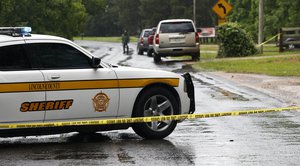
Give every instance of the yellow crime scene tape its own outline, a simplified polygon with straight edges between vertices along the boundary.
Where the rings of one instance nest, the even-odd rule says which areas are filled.
[[[127,118],[109,119],[91,120],[75,121],[59,122],[55,122],[33,123],[24,123],[4,124],[0,124],[0,128],[10,129],[27,128],[31,128],[52,127],[73,126],[99,125],[123,124],[148,122],[157,121],[178,120],[192,119],[207,118],[215,117],[228,116],[234,116],[250,114],[265,113],[283,111],[300,110],[300,106],[292,106],[294,107],[274,108],[268,109],[246,110],[241,111],[225,112],[214,113],[192,114],[185,114],[177,115],[161,116],[143,117]]]
[[[268,40],[256,46],[259,47],[269,42],[280,35],[280,33],[274,36]]]

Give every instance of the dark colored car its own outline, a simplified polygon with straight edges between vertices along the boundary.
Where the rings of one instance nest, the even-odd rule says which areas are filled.
[[[144,54],[142,53],[147,51],[149,46],[148,43],[148,39],[149,33],[153,30],[151,29],[143,29],[139,37],[137,44],[137,51],[139,55],[143,55]]]
[[[152,28],[152,31],[149,32],[148,41],[148,45],[147,56],[152,57],[153,55],[154,50],[153,49],[154,35],[155,35],[156,27]]]
[[[300,48],[300,39],[294,38],[288,38],[284,41],[283,42],[283,47],[287,48],[288,49]]]
[[[283,39],[282,46],[284,49],[291,49],[300,48],[300,39],[294,38],[286,38],[284,41]],[[278,43],[277,41],[276,46],[278,46],[279,48],[280,44],[279,41]]]

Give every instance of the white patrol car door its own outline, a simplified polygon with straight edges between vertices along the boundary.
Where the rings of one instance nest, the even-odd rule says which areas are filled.
[[[0,123],[11,123],[34,122],[42,122],[44,118],[44,111],[43,107],[45,100],[45,91],[41,90],[42,91],[31,89],[32,85],[44,83],[44,78],[42,74],[39,70],[33,70],[29,59],[26,55],[24,51],[24,39],[19,41],[9,42],[9,45],[4,45],[3,42],[0,46],[0,107]]]
[[[31,54],[40,58],[41,70],[46,80],[44,89],[46,90],[46,97],[49,107],[46,108],[46,112],[45,121],[68,120],[79,120],[84,119],[105,118],[114,117],[118,114],[119,95],[118,82],[116,78],[115,72],[108,68],[99,68],[95,69],[91,67],[91,62],[90,58],[77,48],[68,44],[52,43],[31,43],[28,41]]]

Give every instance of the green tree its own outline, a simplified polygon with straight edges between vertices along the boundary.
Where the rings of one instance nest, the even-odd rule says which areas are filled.
[[[300,1],[298,0],[294,0],[296,1],[291,1],[291,5],[288,9],[289,17],[289,21],[287,25],[290,26],[298,26],[299,28],[300,24]]]
[[[115,28],[111,22],[117,20],[115,19],[114,19],[113,15],[109,14],[111,13],[111,6],[108,1],[109,0],[84,0],[83,3],[85,5],[88,16],[85,25],[84,34],[88,36],[102,36],[111,35],[112,29],[116,29]],[[110,24],[110,27],[106,27],[109,26]]]
[[[293,1],[271,0],[273,1],[265,0],[264,13],[264,33],[267,38],[277,34],[280,27],[300,27],[300,0]],[[243,26],[247,31],[249,31],[253,39],[257,39],[258,25],[258,4],[259,0],[233,0],[232,2],[233,6],[233,10],[228,18],[232,22],[237,22]]]
[[[11,14],[13,14],[12,12],[14,8],[14,1],[12,0],[4,0],[0,1],[0,26],[10,26],[12,22],[13,22],[15,18],[13,16],[11,17],[7,17]]]
[[[113,0],[21,0],[0,0],[0,26],[31,26],[34,32],[41,33],[53,34],[70,38],[83,32],[87,35],[105,36],[120,35],[123,29],[127,29],[132,34],[136,34],[140,29],[155,27],[160,20],[175,18],[193,18],[193,0]],[[289,27],[300,26],[300,1],[265,0],[265,24],[264,31],[267,38],[278,33],[279,27]],[[258,4],[259,0],[227,0],[234,7],[228,18],[230,22],[238,22],[246,31],[250,33],[253,39],[257,40],[258,18]],[[216,25],[217,18],[216,14],[212,11],[212,7],[216,4],[218,0],[196,0],[197,10],[196,21],[197,27],[210,27]]]
[[[193,19],[193,0],[187,0],[183,1],[179,0],[170,0],[171,15],[170,18],[185,19],[183,18],[189,19]]]
[[[257,39],[258,25],[258,0],[237,0],[233,2],[232,2],[233,8],[232,12],[229,15],[229,21],[232,22],[236,22],[240,24],[250,35],[253,40],[256,39]]]
[[[31,26],[34,33],[41,33],[52,34],[62,36],[71,39],[74,35],[78,35],[83,29],[83,27],[86,17],[85,7],[83,5],[81,0],[53,0],[49,1],[39,0],[22,0],[22,3],[18,0],[1,0],[0,6],[1,16],[0,22],[1,26]]]
[[[197,12],[196,19],[196,23],[198,27],[213,27],[217,25],[216,23],[217,21],[217,15],[213,12],[212,7],[216,4],[218,0],[203,0],[199,1],[199,0],[196,3],[197,7],[196,10],[197,8],[196,14]]]
[[[254,43],[245,31],[236,23],[227,23],[218,27],[217,31],[218,35],[219,44],[218,57],[240,57],[252,55],[257,53],[257,50]]]
[[[170,0],[162,0],[164,1],[158,0],[140,0],[141,4],[140,9],[141,13],[141,19],[142,19],[140,27],[142,28],[140,29],[152,27],[156,27],[160,20],[162,20],[167,19],[171,17],[171,11]]]
[[[163,0],[165,1],[157,0],[140,0],[141,4],[140,8],[142,20],[141,23],[141,27],[152,27],[157,25],[160,20],[167,19],[176,19],[174,18],[181,19],[179,18],[193,19],[193,0]],[[218,1],[216,0],[200,0],[202,1],[196,0],[196,20],[197,26],[202,27],[211,27],[215,25],[216,20],[216,16],[211,9],[213,5]]]
[[[119,13],[118,11],[119,24],[122,28],[122,30],[126,30],[125,29],[130,33],[128,34],[135,34],[138,32],[138,28],[140,24],[141,19],[139,10],[140,2],[139,0],[117,0],[116,6],[117,6]]]

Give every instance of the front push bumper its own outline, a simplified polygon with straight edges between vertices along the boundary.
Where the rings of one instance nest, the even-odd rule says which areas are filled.
[[[195,111],[195,97],[194,86],[193,82],[191,78],[191,75],[188,73],[186,73],[182,75],[185,79],[186,89],[188,96],[190,100],[190,103],[189,114],[193,114]]]

